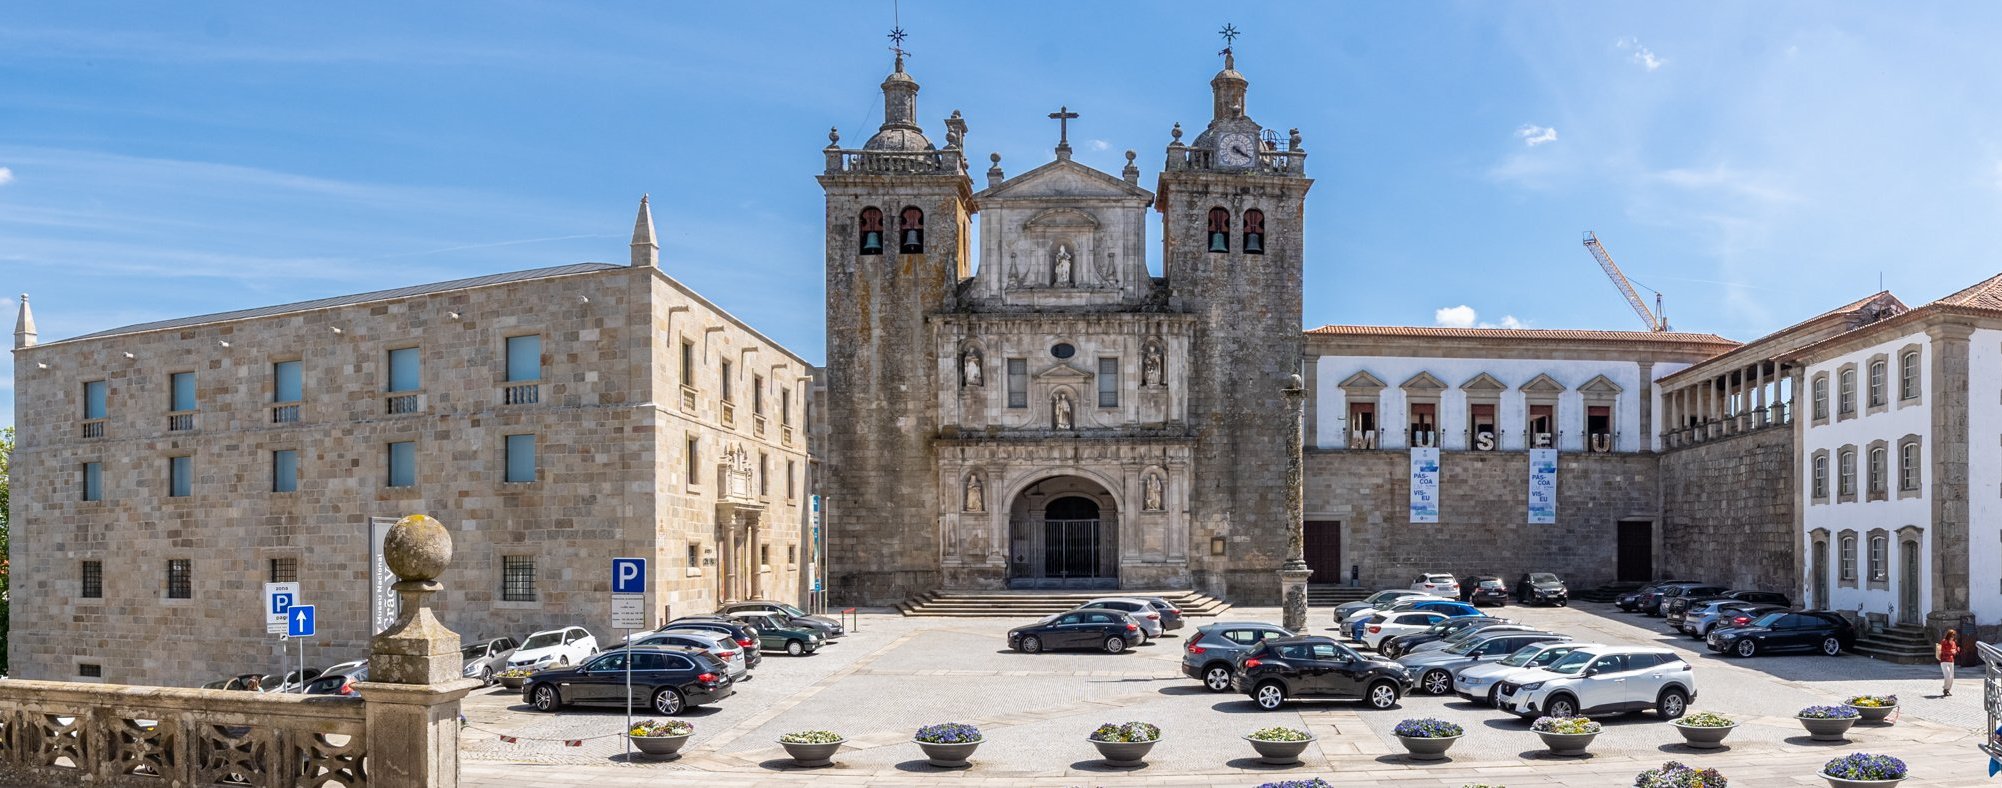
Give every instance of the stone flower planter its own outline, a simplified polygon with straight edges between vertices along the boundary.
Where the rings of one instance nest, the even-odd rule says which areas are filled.
[[[1534,731],[1542,739],[1551,756],[1574,757],[1587,755],[1587,748],[1600,733],[1572,734]]]
[[[1896,723],[1887,721],[1888,717],[1899,709],[1899,706],[1854,706],[1860,717],[1861,721],[1873,724],[1891,725]]]
[[[1735,724],[1727,726],[1694,726],[1681,724],[1679,721],[1671,723],[1682,735],[1686,746],[1699,749],[1717,749],[1722,747],[1722,741],[1737,727]]]
[[[1121,742],[1091,741],[1107,765],[1117,767],[1135,767],[1144,765],[1145,757],[1160,739],[1150,741],[1132,742]]]
[[[845,738],[838,741],[826,743],[810,743],[788,742],[780,739],[779,743],[798,767],[825,767],[833,764],[833,756],[845,742]]]
[[[943,768],[961,768],[970,766],[969,759],[984,739],[969,742],[955,743],[934,743],[914,739],[926,756],[928,765]]]
[[[1278,741],[1257,739],[1247,736],[1243,738],[1251,744],[1261,763],[1271,765],[1294,765],[1302,762],[1301,754],[1317,740],[1313,738],[1299,741]]]
[[[1436,761],[1445,759],[1447,751],[1461,736],[1441,737],[1417,737],[1397,736],[1396,738],[1402,743],[1411,759],[1422,761]]]
[[[528,682],[528,677],[522,676],[503,676],[498,679],[501,685],[508,690],[519,691]]]
[[[1824,773],[1818,775],[1828,782],[1831,788],[1892,788],[1902,782],[1905,778],[1877,780],[1857,780],[1831,776]]]
[[[1808,717],[1797,717],[1797,719],[1807,731],[1811,740],[1816,741],[1838,742],[1847,741],[1846,732],[1858,721],[1858,717],[1812,718]]]
[[[678,757],[678,753],[692,736],[692,733],[675,736],[641,736],[627,735],[635,749],[648,756],[674,756]]]

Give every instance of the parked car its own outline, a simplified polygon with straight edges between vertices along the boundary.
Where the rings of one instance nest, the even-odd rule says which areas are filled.
[[[682,631],[694,631],[726,634],[745,652],[747,668],[754,670],[761,664],[762,654],[757,633],[742,622],[735,619],[718,616],[698,615],[679,618],[665,624],[655,632]],[[644,637],[645,632],[634,637]]]
[[[1660,614],[1671,629],[1679,628],[1679,612],[1685,610],[1690,602],[1700,599],[1707,599],[1719,596],[1731,590],[1727,587],[1714,585],[1685,586],[1678,590],[1673,587],[1663,589],[1663,596],[1660,606]]]
[[[1359,700],[1377,710],[1393,708],[1412,685],[1408,671],[1391,661],[1366,658],[1331,638],[1320,636],[1298,636],[1266,640],[1237,659],[1233,669],[1232,688],[1247,694],[1260,709],[1276,710],[1290,700],[1312,698]]]
[[[794,626],[809,628],[819,631],[825,642],[846,634],[842,623],[834,618],[809,614],[799,607],[781,602],[766,600],[749,600],[724,604],[717,612],[722,615],[731,615],[741,612],[771,613],[786,617]]]
[[[628,646],[605,652],[577,666],[561,667],[537,672],[523,685],[523,699],[539,711],[554,712],[566,704],[623,706],[630,702],[666,717],[680,714],[688,709],[720,701],[735,692],[726,668],[706,652],[696,649],[661,646]],[[627,669],[627,659],[632,661],[630,673]],[[629,680],[632,694],[626,695]]]
[[[1691,611],[1709,603],[1728,602],[1777,606],[1782,608],[1790,606],[1791,600],[1785,593],[1745,590],[1727,590],[1715,593],[1698,594],[1693,590],[1670,600],[1664,618],[1671,629],[1686,631],[1686,620]]]
[[[1710,632],[1720,628],[1743,627],[1769,613],[1788,611],[1787,607],[1776,605],[1756,604],[1734,601],[1720,601],[1707,604],[1702,609],[1685,614],[1683,631],[1700,640],[1705,640]]]
[[[1496,632],[1512,631],[1525,632],[1537,632],[1541,630],[1531,626],[1508,620],[1492,620],[1483,618],[1475,620],[1474,624],[1436,639],[1415,639],[1399,644],[1398,656],[1420,654],[1450,648],[1464,642]]]
[[[297,693],[303,691],[305,684],[316,678],[324,672],[323,668],[309,666],[303,669],[293,669],[285,674],[280,685],[275,691],[283,693]]]
[[[815,630],[791,625],[789,621],[773,614],[741,613],[732,617],[745,624],[758,638],[760,648],[766,650],[779,649],[792,656],[800,656],[813,653],[823,644],[822,636]]]
[[[1375,616],[1365,625],[1363,639],[1368,646],[1380,653],[1384,651],[1382,643],[1399,635],[1420,632],[1448,618],[1445,614],[1433,611],[1413,610],[1400,612],[1382,613]]]
[[[1762,652],[1814,651],[1830,656],[1836,656],[1854,645],[1856,634],[1849,622],[1839,614],[1823,611],[1769,612],[1746,625],[1714,629],[1705,640],[1709,650],[1748,658]]]
[[[1176,605],[1161,597],[1143,596],[1134,598],[1148,602],[1161,617],[1161,626],[1164,631],[1174,631],[1183,628],[1186,622],[1182,613]]]
[[[1482,630],[1482,634],[1447,648],[1407,655],[1397,659],[1412,674],[1415,687],[1428,694],[1443,695],[1453,692],[1457,674],[1460,670],[1477,665],[1499,661],[1523,647],[1537,643],[1569,641],[1569,636],[1546,632],[1494,632]]]
[[[1144,635],[1149,639],[1161,637],[1165,633],[1160,613],[1149,603],[1141,599],[1120,597],[1110,597],[1090,600],[1075,609],[1110,609],[1125,612],[1139,624]]]
[[[1661,617],[1665,614],[1667,603],[1674,598],[1680,596],[1690,589],[1705,589],[1704,593],[1714,593],[1725,589],[1721,587],[1694,581],[1663,583],[1653,591],[1642,597],[1639,603],[1639,612],[1652,617]]]
[[[1357,643],[1364,642],[1365,626],[1378,616],[1387,616],[1391,614],[1413,611],[1428,611],[1440,613],[1448,617],[1477,616],[1486,615],[1477,608],[1466,603],[1421,596],[1402,600],[1369,616],[1358,616],[1352,623],[1347,625],[1350,629],[1350,640]]]
[[[1182,666],[1185,675],[1202,681],[1205,687],[1214,692],[1231,690],[1231,676],[1236,657],[1247,652],[1266,640],[1293,637],[1292,633],[1280,626],[1259,622],[1238,621],[1211,623],[1198,628],[1185,642]]]
[[[726,667],[731,678],[738,681],[748,680],[749,674],[748,663],[743,650],[727,633],[685,630],[651,633],[631,643],[635,646],[670,646],[695,649],[704,651],[714,657]]]
[[[283,682],[279,677],[268,674],[256,673],[247,673],[237,675],[226,681],[222,689],[237,691],[272,692],[277,691]]]
[[[1408,652],[1412,646],[1435,641],[1471,628],[1484,627],[1507,622],[1507,620],[1482,615],[1452,617],[1422,632],[1401,635],[1380,645],[1378,651],[1387,657],[1394,658]]]
[[[1554,574],[1545,572],[1523,573],[1516,582],[1514,593],[1517,601],[1522,604],[1552,604],[1560,606],[1568,606],[1568,588],[1563,581]]]
[[[1107,609],[1090,609],[1073,611],[1048,617],[1035,623],[1011,629],[1007,634],[1008,647],[1026,653],[1037,653],[1054,649],[1101,648],[1108,653],[1121,653],[1143,636],[1139,624],[1122,611]]]
[[[1427,573],[1416,576],[1410,588],[1449,599],[1457,599],[1460,591],[1460,585],[1451,574],[1443,573]]]
[[[539,669],[552,666],[566,666],[580,663],[599,651],[596,638],[583,628],[574,626],[533,633],[524,639],[507,661],[508,668]]]
[[[1491,706],[1496,705],[1496,696],[1501,682],[1522,671],[1546,666],[1579,648],[1594,644],[1583,644],[1567,641],[1544,641],[1524,647],[1498,661],[1469,667],[1457,672],[1454,677],[1455,691],[1464,699]]]
[[[1527,670],[1501,683],[1496,696],[1499,707],[1524,718],[1585,716],[1654,709],[1662,719],[1680,718],[1697,695],[1696,675],[1690,665],[1669,648],[1643,646],[1589,646],[1575,650],[1546,667]]]
[[[1632,592],[1618,596],[1615,600],[1615,605],[1622,610],[1630,612],[1640,612],[1643,608],[1644,601],[1667,585],[1686,581],[1667,580],[1646,585]]]
[[[353,685],[368,680],[368,666],[364,663],[357,667],[344,669],[341,673],[331,669],[306,684],[303,694],[314,695],[335,695],[352,697],[358,694]]]
[[[1405,597],[1418,596],[1431,596],[1424,592],[1406,588],[1381,590],[1370,595],[1362,600],[1340,604],[1334,610],[1334,622],[1338,624],[1342,623],[1358,612],[1366,610],[1373,611]]]
[[[472,642],[462,647],[462,657],[464,661],[463,677],[480,679],[484,685],[494,684],[496,674],[507,669],[507,660],[515,651],[517,644],[512,638],[501,637]]]
[[[1474,576],[1461,581],[1461,601],[1477,606],[1484,604],[1492,604],[1505,607],[1509,598],[1509,592],[1501,578],[1493,576]]]

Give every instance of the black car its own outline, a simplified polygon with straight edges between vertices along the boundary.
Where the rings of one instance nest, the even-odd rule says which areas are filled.
[[[679,618],[669,622],[654,631],[661,632],[676,629],[687,629],[727,634],[741,647],[746,650],[746,668],[755,669],[762,661],[759,635],[743,623],[734,619],[718,616],[697,615]],[[643,633],[632,638],[636,639],[647,633]]]
[[[566,704],[624,706],[628,702],[627,687],[630,682],[632,704],[669,717],[690,708],[717,702],[735,692],[726,667],[706,652],[691,648],[659,646],[631,646],[605,651],[576,666],[547,669],[534,673],[523,687],[523,699],[539,711],[554,712]],[[630,672],[626,667],[629,657],[632,661]]]
[[[1475,606],[1486,604],[1506,606],[1510,594],[1501,578],[1493,576],[1473,576],[1461,580],[1461,600]]]
[[[1660,614],[1672,629],[1679,628],[1681,613],[1687,610],[1691,601],[1716,597],[1731,590],[1728,586],[1706,585],[1664,588],[1660,609]]]
[[[1775,611],[1764,615],[1742,627],[1718,627],[1706,638],[1706,646],[1713,651],[1747,658],[1763,652],[1806,651],[1835,656],[1854,645],[1855,631],[1848,621],[1839,614],[1825,611]]]
[[[1300,636],[1267,640],[1237,658],[1232,675],[1232,689],[1246,693],[1260,709],[1276,710],[1292,699],[1320,698],[1361,701],[1378,710],[1394,708],[1403,694],[1412,688],[1412,678],[1404,667],[1386,660],[1368,659],[1332,638],[1322,636]]]
[[[1614,604],[1622,610],[1630,612],[1640,612],[1651,597],[1658,602],[1658,592],[1664,587],[1671,584],[1688,582],[1690,581],[1668,580],[1646,585],[1634,591],[1617,597]]]
[[[1514,593],[1517,601],[1524,605],[1541,604],[1552,604],[1560,606],[1568,606],[1568,589],[1564,582],[1554,574],[1545,572],[1523,573],[1515,584]]]
[[[1661,617],[1665,612],[1666,602],[1685,593],[1688,589],[1697,588],[1706,589],[1705,594],[1727,589],[1697,581],[1676,581],[1658,584],[1653,590],[1643,594],[1638,601],[1638,611],[1652,617]]]
[[[1459,616],[1443,620],[1422,631],[1409,633],[1392,637],[1380,644],[1377,651],[1389,659],[1408,653],[1412,647],[1445,638],[1470,627],[1482,627],[1508,622],[1503,619],[1491,617]]]
[[[1143,638],[1139,625],[1124,612],[1108,609],[1084,609],[1048,617],[1036,623],[1012,629],[1007,634],[1009,648],[1028,653],[1035,653],[1055,649],[1080,648],[1100,648],[1109,653],[1120,653]]]
[[[1707,602],[1726,600],[1733,600],[1755,604],[1776,605],[1782,607],[1790,606],[1792,600],[1784,593],[1745,590],[1722,590],[1703,594],[1704,588],[1693,588],[1668,601],[1664,618],[1672,629],[1680,629],[1688,612]]]

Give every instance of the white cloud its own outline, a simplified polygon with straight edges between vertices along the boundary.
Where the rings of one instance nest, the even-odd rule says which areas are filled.
[[[1477,311],[1469,305],[1462,304],[1458,306],[1435,309],[1435,324],[1440,327],[1463,328],[1494,328],[1515,329],[1526,328],[1527,324],[1511,315],[1506,315],[1498,322],[1483,322],[1479,320]]]
[[[1637,38],[1629,36],[1620,39],[1615,43],[1618,48],[1631,51],[1631,57],[1632,61],[1644,67],[1647,71],[1652,72],[1657,70],[1665,64],[1666,60],[1657,56],[1652,50],[1640,43]]]
[[[13,171],[9,167],[0,166],[0,185],[4,185],[13,181],[14,177]]]
[[[1108,141],[1097,139],[1093,139],[1088,142],[1090,148],[1094,151],[1104,151],[1108,150],[1112,147]]]
[[[1546,127],[1533,124],[1525,124],[1516,131],[1516,136],[1523,141],[1526,146],[1533,147],[1558,140],[1558,131],[1552,127]]]
[[[1706,169],[1673,168],[1652,173],[1652,177],[1661,182],[1684,189],[1720,191],[1763,203],[1786,203],[1798,201],[1799,197],[1788,189],[1774,182],[1774,178],[1768,174],[1744,171],[1721,165],[1714,165]]]

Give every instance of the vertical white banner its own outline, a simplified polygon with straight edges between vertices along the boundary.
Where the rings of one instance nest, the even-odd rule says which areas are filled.
[[[1554,524],[1556,520],[1557,496],[1557,450],[1552,448],[1535,448],[1529,450],[1528,524]]]
[[[1410,523],[1439,523],[1439,497],[1440,449],[1432,448],[1410,448]]]
[[[371,634],[379,634],[394,625],[400,610],[400,602],[393,588],[397,578],[387,565],[383,552],[383,545],[389,530],[397,523],[397,518],[372,517],[370,522],[371,614]]]

